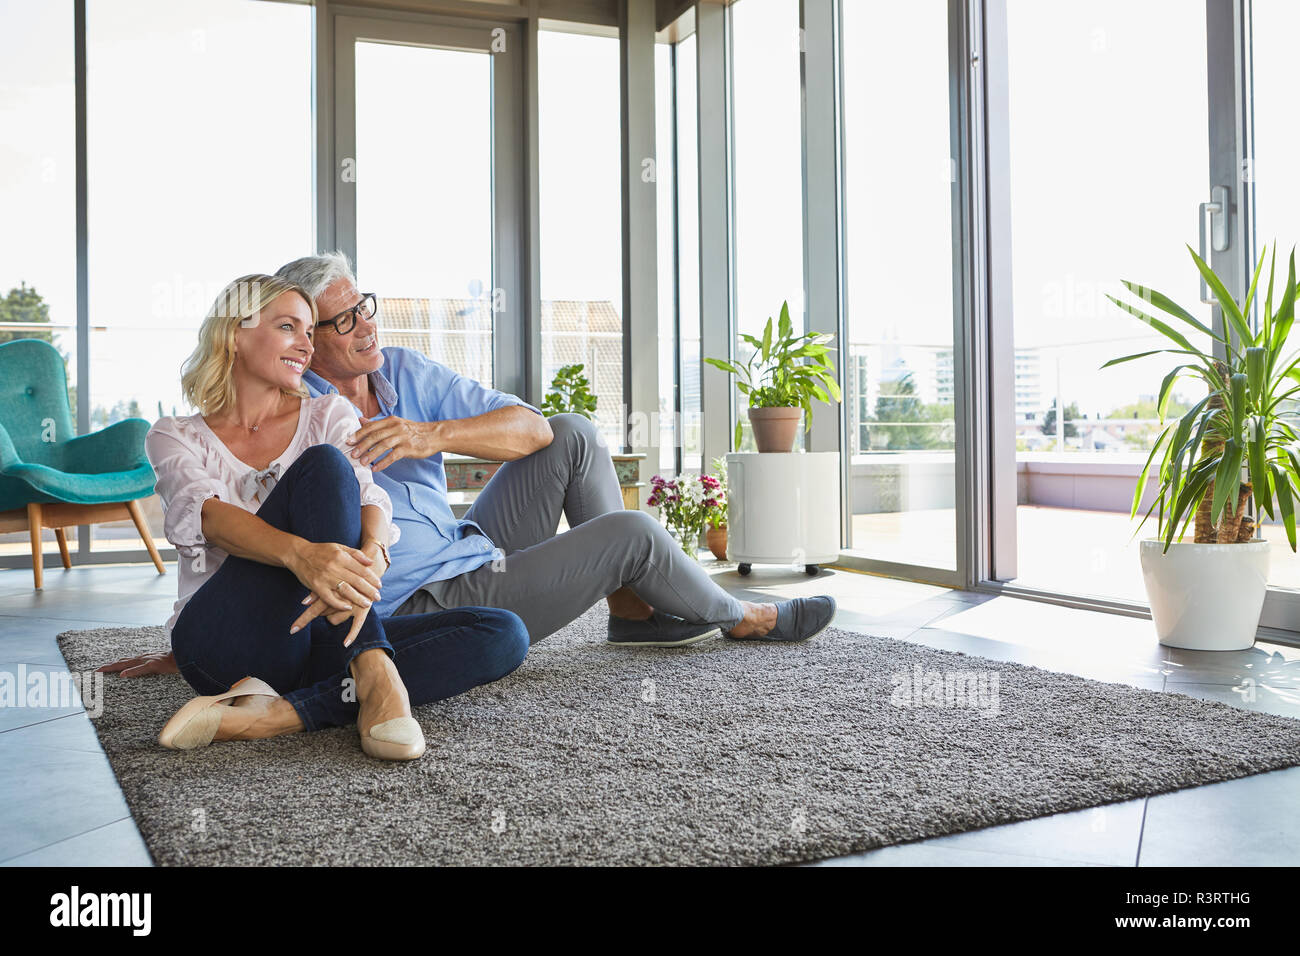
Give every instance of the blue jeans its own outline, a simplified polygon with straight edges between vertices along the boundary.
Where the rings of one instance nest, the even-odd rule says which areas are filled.
[[[523,661],[530,643],[521,619],[510,611],[480,607],[381,619],[371,611],[350,648],[342,645],[353,619],[332,626],[323,615],[293,635],[288,629],[305,608],[301,603],[308,592],[291,571],[231,555],[189,600],[172,628],[172,646],[180,673],[199,694],[219,694],[247,675],[265,680],[293,705],[307,731],[355,723],[359,709],[349,664],[357,654],[380,647],[392,657],[413,706],[453,696],[507,675]],[[344,453],[329,444],[308,448],[283,474],[256,514],[273,527],[316,543],[333,542],[356,548],[361,544],[359,486]]]

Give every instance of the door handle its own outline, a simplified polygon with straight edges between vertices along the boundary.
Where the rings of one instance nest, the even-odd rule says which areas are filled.
[[[1211,201],[1199,203],[1199,256],[1208,263],[1206,244],[1206,213],[1210,214],[1211,226],[1210,235],[1213,251],[1222,252],[1227,250],[1229,243],[1229,228],[1230,196],[1228,186],[1216,185],[1211,189]],[[1201,301],[1206,304],[1216,304],[1217,300],[1210,293],[1203,275],[1200,280],[1200,293]]]

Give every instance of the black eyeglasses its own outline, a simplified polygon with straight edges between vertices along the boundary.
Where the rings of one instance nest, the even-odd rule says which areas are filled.
[[[355,306],[342,312],[330,319],[317,322],[317,329],[332,326],[339,335],[348,335],[354,328],[358,318],[370,321],[377,315],[378,301],[375,293],[364,293],[361,301]]]

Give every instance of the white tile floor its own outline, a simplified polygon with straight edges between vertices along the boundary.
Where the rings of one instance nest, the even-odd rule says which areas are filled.
[[[1170,651],[1159,647],[1147,621],[834,570],[813,579],[783,569],[759,567],[746,579],[727,567],[715,569],[716,580],[734,594],[753,600],[812,593],[833,593],[840,604],[837,626],[1152,689],[1164,689],[1300,718],[1300,649],[1260,643],[1251,651],[1229,654]],[[827,863],[837,865],[1293,865],[1300,860],[1300,824],[1293,811],[1300,799],[1300,767],[1166,795],[878,850]],[[148,865],[151,861],[84,710],[0,709],[0,863],[7,865]],[[33,592],[29,571],[0,571],[0,670],[11,671],[20,663],[55,670],[65,666],[53,638],[63,630],[130,624],[158,624],[167,618],[175,591],[174,566],[161,578],[147,565],[47,569],[45,591]]]

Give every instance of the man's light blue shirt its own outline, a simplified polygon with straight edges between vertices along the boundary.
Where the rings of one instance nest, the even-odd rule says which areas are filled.
[[[422,585],[472,571],[494,559],[495,545],[475,522],[455,517],[447,501],[447,487],[442,453],[424,459],[404,458],[374,475],[376,482],[392,499],[393,519],[400,529],[400,539],[391,552],[392,566],[384,576],[381,599],[374,608],[381,615],[390,615]],[[514,396],[489,388],[409,348],[383,347],[384,365],[368,377],[381,410],[375,419],[393,415],[420,423],[474,417],[499,408],[519,405],[541,414],[539,410]],[[338,394],[336,387],[309,370],[301,378],[311,395]]]

